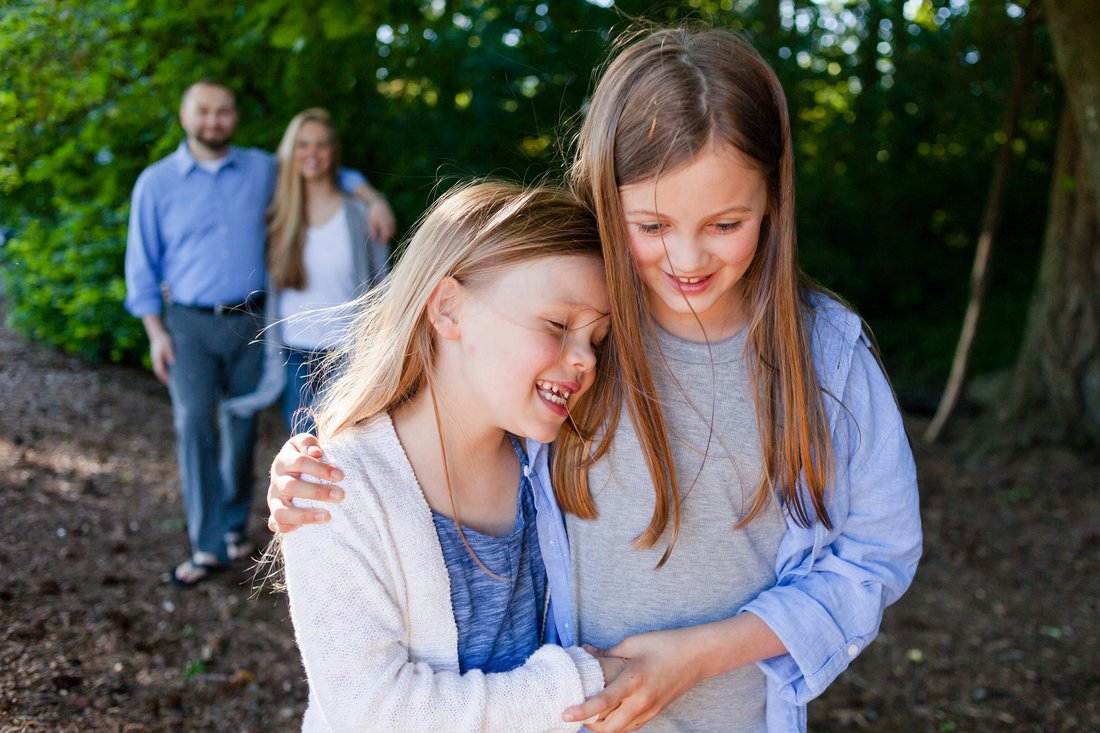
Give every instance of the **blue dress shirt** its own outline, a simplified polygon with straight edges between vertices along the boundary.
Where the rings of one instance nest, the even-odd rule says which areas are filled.
[[[127,292],[126,307],[134,316],[159,315],[162,309],[162,285],[167,286],[172,301],[187,305],[208,306],[239,303],[267,287],[265,256],[266,229],[265,213],[274,190],[277,166],[275,156],[257,149],[232,147],[215,173],[202,168],[193,157],[185,141],[169,156],[148,167],[139,177],[133,192],[125,264]],[[358,172],[341,170],[341,188],[351,191],[366,181]]]

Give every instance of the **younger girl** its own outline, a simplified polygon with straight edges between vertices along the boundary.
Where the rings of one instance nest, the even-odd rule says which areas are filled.
[[[597,353],[608,330],[607,303],[595,229],[589,213],[564,191],[486,183],[458,189],[441,198],[423,221],[391,278],[362,301],[346,350],[332,357],[341,373],[324,391],[316,414],[319,434],[345,471],[352,497],[327,527],[287,537],[283,543],[291,611],[311,690],[303,730],[451,731],[577,729],[561,723],[561,710],[600,690],[609,660],[598,661],[583,649],[542,644],[559,634],[550,604],[565,574],[548,578],[542,556],[555,551],[543,526],[561,524],[549,486],[544,442],[553,439],[570,410],[592,399],[604,379],[595,372]],[[526,449],[516,436],[529,436]]]
[[[915,572],[921,541],[914,463],[895,399],[856,314],[802,277],[796,259],[793,155],[786,101],[774,72],[746,42],[725,30],[689,27],[647,32],[629,39],[599,79],[580,132],[571,173],[576,190],[597,214],[611,304],[617,373],[609,413],[601,416],[592,403],[577,404],[570,415],[580,425],[604,419],[602,432],[594,442],[567,422],[555,453],[552,478],[567,523],[575,630],[563,643],[579,639],[629,661],[603,693],[564,713],[568,721],[599,714],[591,730],[786,732],[806,730],[806,706],[875,638],[884,608],[905,592]],[[295,475],[339,476],[295,449],[317,449],[300,440],[287,446],[276,461],[268,500],[279,528],[325,519],[325,513],[285,507],[285,498],[322,496]]]

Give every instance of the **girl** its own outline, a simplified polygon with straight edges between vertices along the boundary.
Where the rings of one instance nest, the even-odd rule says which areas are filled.
[[[340,365],[340,375],[323,391],[316,424],[332,458],[344,467],[352,498],[327,528],[286,537],[283,546],[291,611],[311,690],[303,730],[528,731],[562,728],[561,709],[599,691],[612,660],[598,661],[583,649],[541,644],[559,636],[549,603],[564,575],[548,578],[541,555],[554,552],[553,541],[539,552],[543,525],[561,523],[549,488],[544,441],[552,440],[570,410],[598,397],[597,353],[609,327],[598,240],[590,215],[567,192],[485,183],[454,190],[441,198],[426,216],[390,279],[363,299],[347,345],[329,360]],[[515,436],[528,436],[527,452]]]
[[[564,712],[566,721],[599,715],[591,730],[790,731],[806,730],[806,706],[875,638],[884,608],[902,595],[915,573],[921,542],[914,463],[895,399],[856,314],[801,276],[796,257],[792,150],[786,100],[773,71],[745,41],[725,30],[689,27],[648,32],[627,40],[598,83],[577,141],[571,176],[577,191],[597,214],[612,310],[616,367],[610,415],[593,415],[594,404],[577,404],[570,415],[581,424],[607,418],[597,441],[561,440],[553,467],[554,487],[567,521],[576,637],[627,661],[602,694]],[[328,513],[287,507],[289,497],[340,497],[293,479],[300,473],[338,478],[339,473],[318,462],[316,442],[289,442],[275,462],[268,502],[279,529],[325,519]]]
[[[224,409],[247,414],[280,398],[288,430],[313,430],[308,411],[321,384],[320,365],[325,354],[340,342],[347,320],[319,315],[320,310],[344,304],[378,284],[388,271],[388,250],[368,234],[370,205],[340,189],[340,143],[328,111],[312,107],[292,118],[277,149],[279,169],[275,192],[268,210],[268,264],[270,283],[268,298],[267,354],[264,377],[256,393],[228,402]]]

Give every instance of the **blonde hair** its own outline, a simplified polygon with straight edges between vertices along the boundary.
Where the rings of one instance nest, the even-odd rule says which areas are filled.
[[[333,185],[337,184],[341,160],[340,142],[330,114],[323,108],[312,108],[299,113],[290,121],[277,149],[278,172],[275,191],[267,211],[268,241],[268,266],[275,289],[305,288],[307,279],[303,259],[307,228],[305,209],[305,191],[302,178],[293,164],[294,153],[303,125],[309,121],[323,125],[329,131],[331,148],[331,167],[329,172]]]
[[[655,398],[654,381],[643,349],[652,327],[642,284],[632,263],[620,194],[621,186],[651,180],[688,163],[714,143],[733,146],[762,171],[767,181],[768,205],[756,254],[743,279],[745,310],[749,317],[747,343],[757,358],[750,370],[763,458],[763,473],[741,525],[754,519],[778,491],[790,515],[803,526],[811,524],[811,511],[798,487],[803,472],[813,516],[831,527],[823,499],[832,467],[832,448],[824,408],[811,357],[805,317],[807,287],[798,267],[795,233],[794,166],[785,93],[771,68],[745,40],[727,30],[694,25],[628,34],[599,80],[576,142],[571,178],[575,191],[596,213],[603,248],[620,378],[616,383],[615,406],[624,398],[644,454],[656,497],[652,519],[635,544],[651,548],[672,523],[664,564],[679,534],[681,496],[663,414]],[[561,447],[554,479],[562,509],[586,518],[596,516],[585,473],[565,470],[565,466],[588,465],[607,451],[614,425],[591,455],[579,454],[575,445]]]
[[[551,186],[523,187],[517,184],[487,181],[457,186],[436,201],[420,221],[403,255],[387,279],[371,291],[351,303],[357,312],[344,347],[327,357],[337,375],[324,389],[315,416],[321,441],[378,413],[391,411],[426,387],[431,388],[435,353],[433,329],[426,315],[430,299],[440,281],[450,276],[471,289],[485,286],[504,268],[535,259],[564,255],[601,255],[594,217],[567,190]],[[581,409],[603,391],[609,372],[603,356],[610,338],[597,349],[597,373],[594,387],[576,401]],[[587,419],[563,429],[588,437],[597,428],[596,419]]]

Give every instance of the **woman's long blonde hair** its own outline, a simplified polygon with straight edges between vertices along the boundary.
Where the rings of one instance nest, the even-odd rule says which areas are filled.
[[[832,466],[832,448],[823,402],[813,366],[805,317],[807,285],[798,267],[795,231],[794,168],[786,97],[772,69],[746,41],[730,31],[700,26],[641,31],[626,37],[597,84],[577,139],[571,174],[572,186],[596,214],[603,246],[620,376],[616,383],[615,406],[625,401],[645,457],[657,500],[649,526],[635,542],[650,548],[672,524],[664,562],[676,541],[680,522],[680,492],[663,414],[655,397],[654,382],[644,346],[652,327],[644,288],[632,264],[619,187],[655,179],[684,165],[715,143],[733,146],[761,169],[767,180],[768,206],[755,257],[744,277],[744,308],[749,317],[747,344],[755,357],[751,371],[764,470],[742,525],[757,516],[777,492],[791,516],[805,527],[816,519],[831,527],[824,498]],[[607,451],[615,424],[591,454],[575,443],[561,446],[554,476],[560,503],[565,510],[586,518],[596,516],[585,473],[570,468],[589,465]],[[804,479],[810,504],[799,489],[800,476]]]
[[[488,181],[457,186],[441,197],[421,219],[401,259],[386,280],[349,306],[357,311],[345,345],[328,358],[338,376],[325,387],[316,411],[317,432],[323,442],[342,430],[384,411],[391,411],[426,387],[431,389],[435,352],[434,330],[426,316],[430,298],[439,281],[450,276],[470,289],[484,286],[506,267],[541,258],[565,255],[601,255],[594,217],[567,189],[549,186],[525,187],[510,183]],[[597,350],[597,376],[593,387],[576,401],[582,410],[593,400],[608,392],[605,385],[612,367],[606,360],[608,337]],[[566,430],[587,440],[599,425],[595,416],[583,422],[567,421]]]
[[[277,289],[291,288],[300,289],[305,287],[307,278],[303,258],[307,230],[305,192],[301,175],[294,169],[294,153],[303,125],[308,122],[320,123],[327,129],[330,136],[332,162],[329,174],[335,186],[338,181],[338,174],[341,164],[341,152],[339,138],[329,113],[323,108],[312,108],[299,113],[290,121],[277,149],[278,172],[275,191],[267,211],[268,245],[268,266],[273,286]]]

